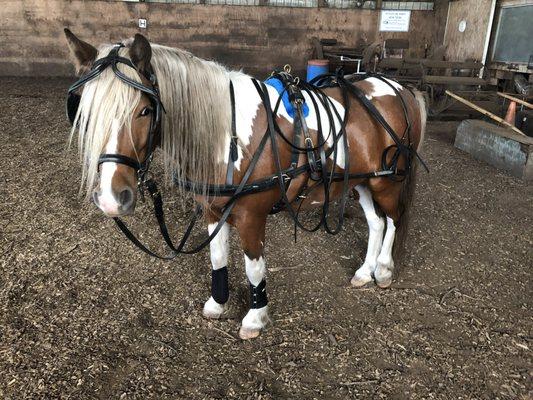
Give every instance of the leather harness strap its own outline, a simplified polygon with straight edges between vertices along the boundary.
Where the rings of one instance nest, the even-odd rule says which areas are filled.
[[[230,81],[229,89],[230,91],[231,113],[231,131],[230,146],[228,160],[226,179],[226,184],[229,185],[233,184],[234,167],[236,162],[238,158],[238,152],[237,141],[238,139],[236,130],[235,99],[234,87],[232,82]]]

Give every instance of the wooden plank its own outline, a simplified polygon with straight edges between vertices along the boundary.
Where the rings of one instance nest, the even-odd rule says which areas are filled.
[[[508,99],[517,103],[525,106],[531,109],[533,109],[533,104],[530,103],[524,100],[520,99],[517,98],[508,94],[500,92],[497,92],[498,95],[504,98]]]
[[[527,136],[521,131],[513,125],[505,121],[505,120],[498,116],[478,106],[459,96],[448,90],[446,90],[445,93],[456,100],[459,101],[486,116],[508,127],[514,131],[522,135]]]
[[[423,66],[429,68],[455,69],[471,69],[478,70],[484,67],[481,62],[470,62],[448,61],[443,61],[437,60],[425,59],[420,61]]]
[[[486,81],[481,78],[468,77],[446,76],[437,76],[427,75],[422,78],[423,83],[431,84],[450,85],[486,85]]]
[[[479,62],[444,61],[436,60],[420,58],[411,58],[408,57],[404,58],[385,58],[380,61],[386,63],[393,60],[400,60],[406,64],[412,64],[421,65],[427,68],[454,69],[469,69],[478,70],[483,68],[483,64]]]

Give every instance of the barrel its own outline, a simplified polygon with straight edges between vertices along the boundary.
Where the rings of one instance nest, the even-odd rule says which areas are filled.
[[[313,59],[315,60],[310,60],[308,61],[307,70],[307,76],[306,80],[309,82],[310,81],[317,76],[327,73],[328,73],[329,69],[329,60],[321,59]]]

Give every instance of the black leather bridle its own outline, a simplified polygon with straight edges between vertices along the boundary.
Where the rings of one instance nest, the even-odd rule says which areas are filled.
[[[148,76],[142,75],[151,83],[151,87],[145,85],[129,78],[118,69],[117,65],[121,63],[136,70],[140,73],[131,60],[120,56],[118,53],[120,48],[125,46],[121,43],[114,46],[106,57],[101,58],[95,61],[90,72],[82,77],[69,88],[67,96],[66,111],[69,120],[72,126],[76,121],[81,95],[77,92],[80,88],[90,81],[96,78],[106,69],[110,67],[116,76],[125,83],[147,95],[153,108],[148,135],[144,160],[142,161],[120,154],[110,154],[104,153],[100,155],[98,165],[107,162],[112,162],[122,164],[132,168],[137,172],[138,187],[142,196],[147,183],[147,174],[153,157],[153,153],[157,137],[161,132],[161,115],[164,111],[164,107],[161,101],[156,76],[152,73]]]

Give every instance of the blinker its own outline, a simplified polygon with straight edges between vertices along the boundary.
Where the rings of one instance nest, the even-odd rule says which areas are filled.
[[[67,117],[71,125],[74,125],[74,123],[80,103],[81,97],[79,94],[75,93],[69,93],[67,99],[66,107],[66,111]]]

